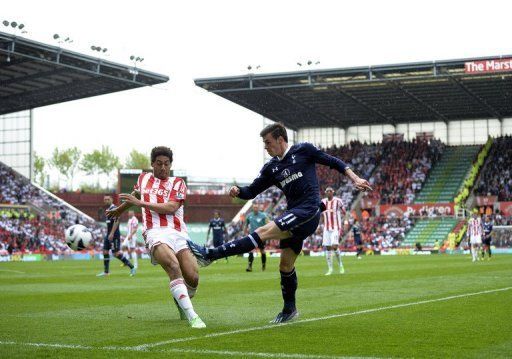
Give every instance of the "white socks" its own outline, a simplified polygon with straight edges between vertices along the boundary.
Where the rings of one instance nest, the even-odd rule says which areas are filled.
[[[137,254],[134,250],[131,254],[131,259],[132,257],[134,267],[137,268],[138,268],[138,261]]]
[[[185,313],[189,321],[198,316],[195,312],[191,301],[189,296],[188,291],[183,278],[179,278],[170,282],[170,290],[173,297],[177,302],[180,307]]]
[[[333,270],[333,255],[335,254],[337,258],[338,262],[340,268],[343,268],[342,258],[341,257],[340,251],[338,248],[336,251],[330,250],[326,250],[326,259],[328,267],[328,270],[331,271]]]
[[[326,257],[328,268],[329,271],[331,272],[333,268],[332,257],[332,251],[328,250],[326,250]]]
[[[342,268],[343,266],[342,260],[341,253],[338,247],[335,252],[336,256],[338,260],[339,267]]]

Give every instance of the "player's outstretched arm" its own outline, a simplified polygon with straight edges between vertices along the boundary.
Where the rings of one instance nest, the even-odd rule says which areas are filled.
[[[124,201],[120,206],[117,207],[113,210],[107,210],[105,215],[109,218],[119,218],[122,214],[123,213],[133,205]],[[140,199],[140,192],[136,191],[134,191],[130,194],[136,198]]]
[[[259,175],[249,186],[241,187],[237,186],[233,186],[230,188],[229,195],[234,198],[236,197],[247,200],[255,198],[259,194],[268,188],[272,185],[271,179],[267,176],[266,171],[266,167],[264,166]]]
[[[146,208],[157,213],[162,214],[173,214],[179,209],[183,202],[172,201],[172,200],[166,203],[152,203],[141,200],[130,194],[120,194],[119,198],[125,202],[123,203],[129,203],[129,206],[137,206],[142,208]]]

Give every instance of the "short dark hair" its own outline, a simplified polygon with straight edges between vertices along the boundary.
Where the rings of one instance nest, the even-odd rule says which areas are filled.
[[[163,146],[157,146],[152,149],[151,154],[151,163],[153,163],[156,161],[156,157],[161,156],[167,156],[172,164],[173,158],[173,153],[171,149],[167,147]]]
[[[267,126],[260,132],[260,136],[263,137],[270,133],[274,139],[278,139],[280,135],[284,140],[287,144],[288,143],[288,139],[287,132],[285,126],[281,123],[278,122]]]

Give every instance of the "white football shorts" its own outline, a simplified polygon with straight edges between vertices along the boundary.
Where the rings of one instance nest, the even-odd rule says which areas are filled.
[[[471,236],[470,239],[470,243],[473,244],[482,244],[482,241],[481,236]]]
[[[154,249],[159,245],[164,244],[170,248],[176,253],[184,249],[188,249],[187,242],[190,239],[187,232],[179,232],[172,228],[166,227],[161,227],[157,228],[153,228],[145,231],[143,237],[144,235],[145,242],[151,258],[151,264],[156,265],[159,263],[154,259],[153,254]]]
[[[324,230],[323,233],[323,237],[322,246],[328,246],[339,245],[339,230]]]

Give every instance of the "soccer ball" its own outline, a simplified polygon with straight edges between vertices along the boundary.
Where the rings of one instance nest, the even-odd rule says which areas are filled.
[[[66,244],[73,250],[80,250],[84,249],[88,247],[92,239],[92,234],[89,229],[84,226],[79,224],[75,224],[66,229],[65,234]]]

